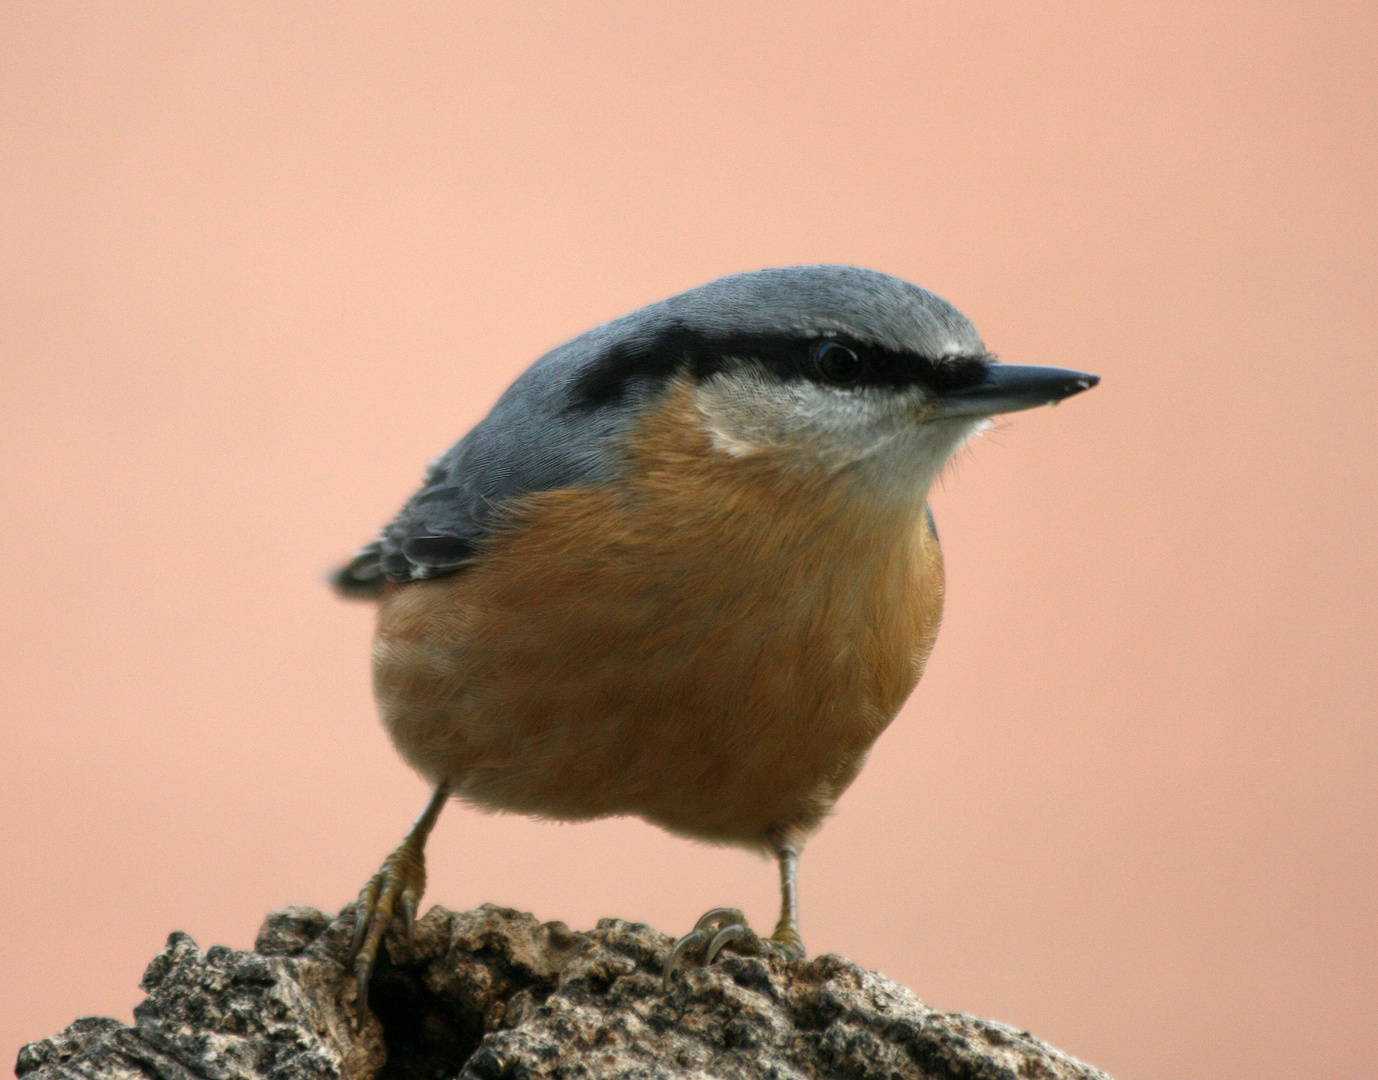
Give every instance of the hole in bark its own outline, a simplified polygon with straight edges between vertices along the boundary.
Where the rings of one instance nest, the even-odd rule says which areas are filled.
[[[474,1053],[484,1034],[483,1017],[454,1010],[422,982],[419,969],[384,965],[373,976],[369,994],[370,1007],[382,1025],[387,1052],[387,1062],[377,1080],[432,1080],[455,1076]]]

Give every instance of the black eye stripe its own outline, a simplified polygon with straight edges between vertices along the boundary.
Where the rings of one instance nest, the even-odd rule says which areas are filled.
[[[983,354],[935,358],[864,343],[842,335],[824,338],[777,335],[707,333],[676,324],[650,336],[616,343],[579,375],[570,388],[570,409],[594,409],[620,400],[630,387],[658,388],[680,372],[701,380],[744,365],[760,367],[781,381],[805,380],[833,387],[877,386],[898,389],[916,386],[939,392],[982,383],[991,356]],[[853,354],[858,360],[859,372],[846,380],[828,376],[820,367],[821,353],[831,345],[844,350],[837,359]]]
[[[802,372],[804,377],[830,385],[879,386],[898,389],[910,386],[919,386],[936,391],[950,390],[978,384],[985,380],[987,367],[995,358],[986,354],[932,358],[913,353],[886,349],[848,339],[830,338],[812,345],[813,366],[811,371],[806,364]],[[838,355],[839,349],[856,358],[856,372],[848,372],[847,378],[836,378],[837,371],[829,371],[825,365],[825,355],[830,360]],[[787,371],[775,365],[775,370],[783,377],[790,377]]]

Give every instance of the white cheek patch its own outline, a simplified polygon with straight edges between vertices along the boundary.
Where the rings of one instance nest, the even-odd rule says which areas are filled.
[[[737,458],[779,452],[843,464],[873,451],[877,438],[883,436],[882,412],[890,411],[863,394],[833,389],[802,380],[787,382],[765,379],[744,370],[712,376],[696,388],[696,401],[714,447]]]
[[[832,473],[856,465],[879,486],[925,492],[940,470],[977,427],[980,421],[923,421],[924,391],[866,387],[846,390],[802,380],[785,382],[760,375],[746,368],[711,376],[695,388],[696,403],[715,451],[737,458],[771,455],[790,465]]]

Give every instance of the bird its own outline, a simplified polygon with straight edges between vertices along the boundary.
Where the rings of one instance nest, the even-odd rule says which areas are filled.
[[[409,943],[425,883],[424,844],[447,801],[565,822],[634,815],[685,838],[747,848],[778,860],[782,912],[772,935],[759,937],[736,907],[714,908],[673,945],[663,969],[664,986],[686,962],[712,963],[723,948],[804,957],[798,906],[798,866],[805,841],[820,827],[922,675],[940,625],[946,579],[928,492],[952,456],[996,415],[1058,402],[1098,384],[1098,376],[1060,368],[1002,363],[988,352],[972,323],[946,300],[895,276],[851,266],[810,264],[725,276],[598,326],[547,353],[516,379],[477,426],[431,463],[418,490],[389,524],[330,580],[341,595],[379,604],[372,658],[374,696],[382,722],[400,754],[434,789],[422,815],[358,896],[350,955],[362,1002],[385,934],[399,918]]]

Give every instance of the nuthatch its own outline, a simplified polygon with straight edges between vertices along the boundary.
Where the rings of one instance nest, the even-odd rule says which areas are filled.
[[[634,814],[683,836],[770,852],[780,861],[782,916],[766,944],[755,938],[737,909],[714,909],[674,947],[664,975],[700,946],[706,964],[729,942],[803,956],[796,906],[799,851],[861,769],[867,752],[916,685],[935,641],[944,595],[943,563],[926,496],[945,463],[990,416],[1057,402],[1098,383],[1094,374],[994,362],[969,320],[941,298],[890,275],[844,266],[805,266],[731,275],[617,319],[554,349],[521,375],[479,425],[429,467],[422,487],[384,532],[332,578],[341,594],[380,599],[373,667],[376,702],[395,746],[436,789],[417,825],[360,894],[353,960],[362,998],[384,933],[397,913],[410,933],[425,880],[423,845],[446,799],[563,821]]]

